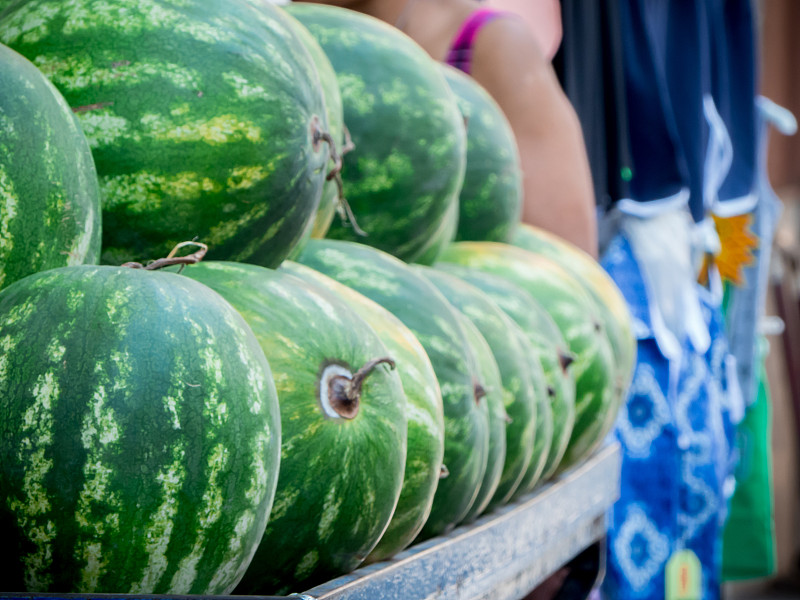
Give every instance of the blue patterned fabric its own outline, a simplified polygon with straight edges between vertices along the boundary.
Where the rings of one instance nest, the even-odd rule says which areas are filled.
[[[612,509],[609,520],[607,573],[603,586],[605,597],[615,600],[657,600],[665,597],[665,566],[674,552],[688,548],[697,555],[703,567],[703,600],[719,599],[721,557],[721,534],[728,499],[733,489],[732,478],[735,456],[732,449],[735,432],[734,415],[741,411],[731,403],[739,402],[735,390],[728,387],[731,366],[720,308],[702,288],[697,287],[712,344],[705,352],[698,352],[687,339],[680,359],[670,361],[663,356],[654,337],[644,280],[629,243],[622,234],[612,241],[603,259],[603,265],[618,285],[630,307],[638,340],[638,360],[628,399],[619,414],[615,434],[622,447],[621,498]]]

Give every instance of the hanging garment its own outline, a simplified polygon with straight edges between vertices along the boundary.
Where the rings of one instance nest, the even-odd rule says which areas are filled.
[[[769,388],[764,370],[767,343],[758,329],[764,315],[772,241],[781,209],[780,202],[771,187],[767,175],[767,125],[772,124],[780,133],[791,134],[797,130],[797,122],[789,112],[763,97],[758,103],[761,124],[757,175],[758,183],[755,206],[751,212],[721,220],[720,229],[727,228],[731,233],[722,234],[722,253],[717,259],[725,286],[724,311],[731,350],[737,360],[737,375],[747,406],[746,412],[737,434],[737,446],[741,459],[736,472],[736,490],[731,500],[730,513],[723,537],[723,579],[731,580],[767,577],[775,571],[775,544]]]
[[[623,452],[620,500],[615,504],[609,517],[607,571],[603,586],[605,597],[616,600],[657,600],[665,597],[668,561],[682,552],[690,551],[700,562],[700,597],[706,600],[719,598],[722,528],[733,483],[735,422],[729,406],[736,405],[738,387],[729,367],[727,345],[719,307],[707,291],[698,287],[702,317],[707,325],[711,342],[705,350],[696,348],[686,337],[679,357],[670,359],[661,352],[652,325],[647,286],[632,249],[623,233],[611,243],[602,263],[618,285],[630,307],[638,340],[638,361],[627,401],[620,412],[614,433]]]

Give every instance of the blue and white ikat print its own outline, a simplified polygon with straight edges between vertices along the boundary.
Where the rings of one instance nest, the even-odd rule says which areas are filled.
[[[638,459],[647,459],[651,457],[654,446],[654,442],[661,434],[664,427],[670,423],[671,419],[670,410],[655,374],[653,367],[648,364],[638,364],[629,392],[627,403],[621,407],[621,411],[617,423],[617,433],[625,449],[627,456]]]
[[[653,333],[645,285],[630,247],[624,237],[619,236],[611,244],[603,259],[603,265],[620,288],[637,323],[638,360],[628,399],[619,414],[615,434],[622,447],[621,497],[612,509],[609,520],[607,572],[604,587],[605,597],[617,600],[658,600],[665,597],[665,570],[668,560],[676,551],[690,549],[697,555],[702,565],[703,600],[719,599],[719,574],[721,563],[721,534],[733,465],[732,448],[738,402],[736,385],[729,385],[730,365],[720,310],[705,290],[697,288],[712,343],[705,352],[700,352],[686,339],[678,364],[664,357]]]
[[[626,506],[624,519],[618,529],[615,539],[610,542],[613,546],[613,554],[618,557],[618,564],[626,576],[627,581],[631,588],[638,592],[644,592],[651,586],[654,579],[662,569],[669,556],[671,546],[668,537],[659,532],[656,525],[647,515],[646,506],[636,503]]]

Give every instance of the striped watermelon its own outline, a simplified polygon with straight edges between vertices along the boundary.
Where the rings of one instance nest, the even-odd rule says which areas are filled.
[[[574,422],[575,408],[574,401],[575,387],[574,378],[569,369],[562,368],[562,359],[568,348],[558,328],[543,308],[534,301],[529,294],[518,286],[495,275],[453,264],[439,263],[436,268],[456,276],[481,290],[517,324],[522,334],[520,341],[524,356],[531,356],[529,371],[532,376],[537,404],[537,420],[533,455],[530,466],[526,470],[513,498],[531,491],[541,479],[550,475],[563,455],[570,437]]]
[[[5,548],[0,574],[4,589],[88,593],[228,594],[244,574],[264,530],[275,493],[279,463],[280,427],[277,398],[269,367],[251,330],[236,311],[212,290],[176,274],[114,267],[74,266],[34,274],[0,291],[0,412],[3,416],[3,435],[0,441],[0,533]]]
[[[488,412],[489,443],[487,465],[478,493],[463,522],[472,522],[486,510],[496,491],[503,473],[506,451],[506,427],[507,415],[504,408],[503,388],[499,369],[490,347],[475,325],[462,314],[459,314],[470,349],[474,354],[477,364],[477,385],[480,391],[476,396],[476,400],[486,404]]]
[[[473,355],[468,349],[463,328],[455,310],[432,284],[401,261],[387,254],[364,245],[334,240],[310,240],[298,260],[367,296],[394,314],[412,331],[424,348],[430,360],[440,386],[443,401],[445,433],[444,463],[449,475],[439,481],[430,515],[418,539],[425,539],[447,532],[465,517],[476,497],[486,469],[489,440],[488,431],[488,405],[476,398],[477,366]]]
[[[446,298],[474,324],[488,344],[499,369],[504,407],[508,420],[505,427],[506,454],[500,481],[491,503],[497,505],[506,503],[517,489],[532,460],[536,428],[536,398],[533,377],[530,368],[531,358],[519,342],[520,337],[524,335],[519,327],[481,290],[441,270],[420,268],[422,273],[444,294]]]
[[[0,289],[32,273],[52,268],[97,262],[100,249],[100,199],[96,172],[87,141],[64,99],[34,65],[7,47],[0,45]]]
[[[335,221],[328,234],[329,238],[357,241],[379,248],[409,262],[417,260],[431,247],[451,207],[457,203],[466,161],[466,139],[463,121],[454,96],[437,65],[424,50],[397,29],[377,19],[338,7],[294,2],[288,8],[313,34],[325,51],[336,71],[344,107],[344,119],[356,148],[345,156],[343,169],[344,193],[361,227],[368,235],[362,238],[353,229]]]
[[[595,303],[584,289],[581,283],[554,262],[542,256],[508,245],[489,242],[456,242],[442,254],[442,262],[452,262],[499,275],[519,285],[544,307],[559,327],[575,360],[572,367],[575,378],[575,423],[560,469],[575,464],[595,448],[602,440],[607,431],[609,416],[617,407],[613,356],[603,322]]]
[[[462,240],[508,242],[521,218],[523,190],[521,165],[516,139],[509,123],[502,110],[485,89],[472,78],[455,68],[442,63],[441,67],[448,82],[457,97],[459,107],[467,124],[467,155],[464,182],[459,199],[459,213],[456,240]]]
[[[376,545],[391,517],[400,494],[406,455],[406,403],[400,379],[388,364],[375,363],[389,354],[375,332],[348,306],[331,293],[324,294],[291,274],[240,263],[207,262],[186,268],[186,274],[219,292],[239,311],[252,328],[272,368],[280,406],[282,429],[281,466],[275,500],[269,523],[249,569],[237,589],[237,593],[283,593],[302,590],[356,568]]]
[[[414,260],[414,262],[423,265],[432,265],[444,249],[452,243],[455,238],[458,225],[459,207],[457,202],[451,205],[436,231],[431,234],[430,242],[425,252]]]
[[[603,317],[614,354],[620,380],[619,384],[623,398],[630,383],[636,360],[636,340],[633,334],[631,316],[625,299],[613,280],[599,264],[596,260],[576,246],[545,230],[523,223],[515,232],[511,242],[515,246],[540,254],[556,262],[580,281],[596,301]]]
[[[336,157],[341,161],[341,154],[344,150],[344,129],[342,100],[335,71],[324,51],[316,40],[304,26],[292,16],[287,14],[287,22],[293,25],[293,31],[302,42],[313,60],[318,73],[325,101],[328,129],[335,146]],[[317,239],[324,238],[329,230],[340,203],[338,175],[335,170],[342,166],[332,159],[328,167],[328,178],[323,186],[321,199],[312,226],[310,236]],[[301,248],[299,244],[293,253],[299,252]],[[258,0],[260,4],[268,0]]]
[[[281,10],[267,3],[257,8],[243,0],[140,0],[71,0],[67,2],[30,0],[12,5],[0,22],[0,40],[31,60],[55,85],[77,113],[90,144],[100,178],[103,206],[103,261],[117,264],[135,258],[164,256],[177,242],[198,237],[210,247],[209,256],[277,266],[308,231],[320,198],[329,158],[328,145],[320,139],[327,127],[324,102],[315,66]]]
[[[444,427],[441,391],[430,361],[423,347],[410,330],[394,315],[365,296],[325,275],[301,264],[286,260],[280,268],[313,284],[319,285],[341,297],[375,330],[396,362],[398,371],[408,403],[408,438],[406,464],[402,490],[396,509],[387,529],[366,561],[373,562],[389,558],[409,545],[421,530],[429,514],[441,472],[444,448]]]

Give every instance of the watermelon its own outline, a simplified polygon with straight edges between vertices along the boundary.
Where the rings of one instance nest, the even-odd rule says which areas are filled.
[[[367,562],[374,562],[391,557],[409,545],[421,530],[429,514],[441,472],[444,448],[444,424],[441,391],[428,355],[413,333],[394,315],[365,296],[325,275],[301,264],[286,260],[280,268],[340,296],[375,330],[396,362],[398,371],[408,403],[408,435],[406,463],[402,490],[394,515],[378,544],[367,558]]]
[[[575,423],[560,468],[565,468],[579,461],[599,445],[606,433],[610,415],[616,410],[614,361],[605,326],[596,305],[579,281],[554,262],[542,256],[508,245],[489,242],[456,242],[442,254],[442,262],[452,262],[499,275],[519,285],[544,307],[559,327],[574,358],[573,371],[575,378]]]
[[[489,346],[499,370],[504,409],[508,420],[505,427],[506,453],[500,481],[491,502],[492,506],[506,503],[517,489],[532,460],[536,428],[536,398],[533,377],[530,367],[531,355],[527,355],[519,340],[524,335],[518,326],[481,290],[445,272],[429,268],[420,268],[423,273],[445,296],[457,309],[475,325]]]
[[[252,328],[272,369],[280,406],[282,429],[281,464],[275,501],[269,523],[250,566],[236,591],[244,594],[285,593],[304,589],[357,568],[377,543],[390,520],[400,494],[406,456],[406,402],[401,382],[378,335],[347,305],[332,294],[322,292],[288,273],[242,263],[207,262],[186,268],[186,275],[216,290],[239,311]]]
[[[325,237],[330,227],[341,201],[339,193],[341,178],[339,173],[344,147],[344,129],[342,100],[335,72],[326,54],[317,41],[299,21],[287,14],[287,22],[292,24],[294,32],[304,45],[313,60],[318,72],[325,103],[328,128],[333,144],[331,161],[328,167],[328,175],[324,184],[320,202],[313,222],[310,236],[319,239]],[[292,253],[296,254],[302,248],[298,245]],[[256,0],[261,4],[268,0]]]
[[[476,399],[486,404],[488,412],[489,444],[487,466],[478,493],[463,522],[472,522],[486,510],[496,491],[503,473],[506,450],[506,426],[508,417],[505,411],[502,382],[499,369],[490,347],[475,325],[463,315],[459,315],[461,319],[468,344],[476,359],[478,368],[476,384],[479,390]]]
[[[28,1],[14,4],[0,20],[0,40],[33,62],[52,81],[78,115],[90,145],[100,179],[103,208],[103,261],[116,264],[144,256],[163,256],[178,242],[197,237],[210,247],[209,258],[239,260],[275,267],[309,231],[319,201],[329,158],[325,105],[315,65],[281,10],[268,3],[255,7],[244,0],[138,0],[72,0],[68,2]]]
[[[456,202],[449,208],[447,213],[440,223],[438,229],[431,234],[430,243],[424,253],[416,258],[413,262],[423,265],[433,265],[441,253],[454,240],[458,225],[458,216],[459,208]]]
[[[458,265],[439,263],[436,268],[456,276],[481,290],[517,324],[522,335],[518,340],[522,348],[523,356],[529,357],[529,370],[534,386],[537,419],[533,455],[529,466],[512,498],[516,498],[532,490],[541,479],[548,475],[549,465],[560,461],[570,437],[574,421],[574,379],[569,370],[561,367],[565,362],[561,358],[568,348],[558,328],[543,308],[534,301],[529,294],[518,286],[500,277]]]
[[[98,262],[100,249],[100,200],[97,176],[87,141],[71,111],[61,95],[32,63],[5,46],[0,45],[0,289],[32,273],[52,268]]]
[[[467,152],[465,176],[459,199],[459,213],[456,240],[509,242],[521,218],[523,193],[521,163],[515,135],[503,111],[487,91],[471,77],[455,68],[441,63],[441,68],[450,86],[457,98],[459,107],[467,124]]]
[[[54,269],[29,276],[0,291],[0,412],[3,416],[3,435],[0,441],[0,532],[5,548],[0,577],[6,589],[49,592],[228,595],[243,575],[263,534],[273,500],[279,467],[280,427],[277,397],[269,367],[255,337],[240,315],[214,291],[177,274],[104,266],[77,266]]]
[[[395,28],[375,18],[342,8],[294,2],[286,8],[304,24],[319,42],[336,70],[344,108],[344,119],[356,148],[345,156],[342,174],[345,194],[360,227],[367,235],[361,236],[350,226],[334,221],[327,237],[366,243],[410,262],[424,255],[435,241],[434,233],[440,230],[452,206],[458,202],[466,161],[466,136],[463,121],[455,98],[437,65],[419,45]]]
[[[487,465],[489,444],[487,403],[480,400],[476,383],[479,379],[475,358],[468,346],[462,324],[455,310],[432,284],[401,261],[383,252],[364,245],[335,240],[310,240],[298,260],[352,288],[386,308],[408,327],[423,346],[431,362],[442,392],[445,431],[444,462],[447,476],[439,481],[429,517],[417,539],[426,539],[449,531],[465,517],[477,496]]]
[[[578,247],[547,231],[527,224],[522,224],[515,232],[511,242],[515,246],[540,254],[556,262],[580,281],[596,302],[606,327],[614,354],[619,379],[620,397],[624,398],[632,376],[636,360],[636,339],[633,334],[631,313],[621,292],[613,280],[595,259]]]

